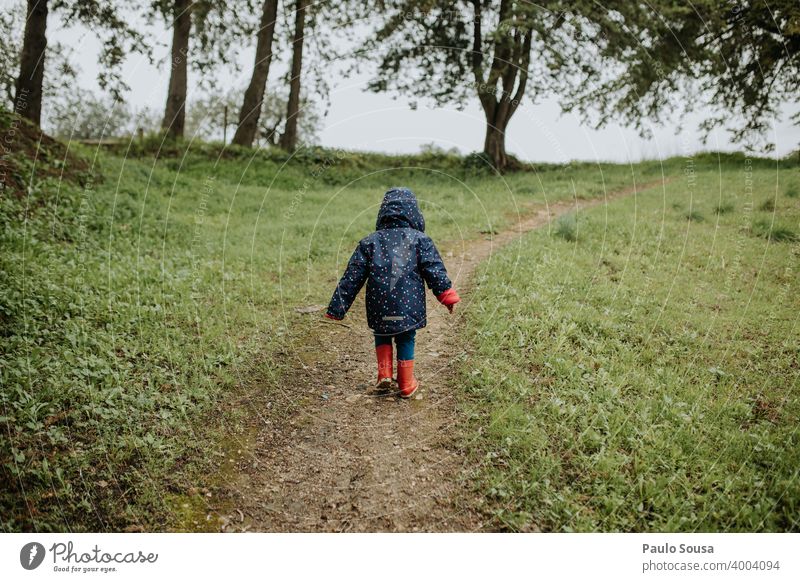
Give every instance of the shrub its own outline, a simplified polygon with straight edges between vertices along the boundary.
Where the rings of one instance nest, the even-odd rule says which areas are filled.
[[[483,152],[473,152],[462,159],[462,165],[464,169],[475,171],[489,171],[493,170],[493,163],[490,157]]]
[[[689,210],[684,215],[687,220],[691,221],[702,222],[705,218],[699,211],[695,210]]]

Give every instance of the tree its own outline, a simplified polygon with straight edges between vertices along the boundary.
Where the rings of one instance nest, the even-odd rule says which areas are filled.
[[[302,58],[304,39],[304,32],[308,0],[296,0],[295,26],[292,44],[293,48],[290,83],[290,91],[287,106],[286,122],[284,131],[279,140],[279,146],[288,151],[293,151],[297,144],[297,128],[299,112],[302,68]]]
[[[0,89],[3,95],[2,100],[8,103],[9,110],[14,108],[17,78],[20,67],[23,40],[22,33],[24,31],[27,12],[27,5],[16,5],[0,11],[0,29],[6,30],[8,34],[0,35]],[[52,98],[61,95],[75,87],[77,72],[70,62],[70,48],[58,42],[48,42],[45,56],[48,66],[44,73],[42,92],[42,118],[47,118],[48,103],[52,103]]]
[[[784,102],[796,103],[800,88],[800,5],[794,0],[746,1],[722,5],[713,0],[698,0],[685,6],[665,0],[648,3],[620,4],[614,22],[599,20],[595,38],[598,56],[595,60],[573,58],[568,67],[572,74],[565,75],[565,108],[578,110],[587,118],[597,114],[596,125],[603,125],[611,119],[620,119],[643,130],[643,121],[663,121],[671,112],[690,112],[694,104],[716,109],[716,113],[707,116],[700,128],[706,136],[714,127],[729,126],[736,142],[762,137]],[[733,126],[737,117],[743,121]],[[775,146],[767,142],[767,150]],[[624,33],[618,26],[624,24]]]
[[[535,3],[517,0],[379,0],[364,4],[379,7],[382,21],[376,32],[364,45],[362,55],[377,62],[377,72],[369,86],[374,91],[392,90],[460,107],[477,95],[486,118],[485,153],[501,171],[510,161],[505,152],[505,132],[524,94],[533,98],[544,93],[557,94],[565,111],[577,110],[599,127],[614,119],[639,128],[645,135],[647,120],[664,121],[673,110],[689,111],[694,103],[717,108],[702,125],[703,130],[730,124],[735,115],[745,121],[733,130],[735,141],[762,134],[782,103],[796,101],[800,86],[800,7],[795,0],[775,0],[767,3],[748,0],[723,6],[714,0],[700,0],[684,4],[668,0],[616,3],[610,8],[593,0],[541,0]]]
[[[285,117],[287,110],[288,97],[285,91],[273,91],[268,94],[264,101],[258,139],[263,140],[266,145],[278,146],[280,135],[279,128],[285,125]],[[312,144],[318,141],[318,136],[324,114],[320,112],[318,104],[311,100],[309,96],[303,96],[300,100],[299,110],[303,111],[297,122],[297,143]]]
[[[237,105],[239,90],[231,90],[226,92],[213,91],[196,96],[188,102],[185,129],[185,135],[190,139],[197,139],[206,141],[221,140],[224,132],[224,110],[226,106],[231,112]]]
[[[230,49],[243,37],[252,34],[251,15],[254,11],[255,0],[240,0],[233,2],[226,0],[152,0],[148,15],[151,20],[156,16],[160,16],[170,23],[172,35],[170,70],[170,79],[162,126],[168,135],[175,138],[183,137],[185,126],[188,74],[190,68],[202,74],[199,85],[206,86],[214,79],[208,73],[217,66],[230,65],[235,52]]]
[[[27,18],[20,61],[20,71],[17,79],[14,105],[14,109],[17,113],[39,125],[41,121],[42,92],[44,73],[44,58],[47,45],[46,33],[48,10],[47,2],[39,0],[28,0]]]
[[[108,98],[99,97],[88,90],[77,88],[71,92],[61,94],[54,98],[44,125],[51,135],[64,139],[100,139],[112,137],[118,137],[131,132],[135,116],[125,103]]]
[[[14,110],[38,125],[41,121],[43,89],[48,41],[47,36],[48,17],[51,10],[61,16],[63,25],[81,24],[101,35],[103,47],[100,54],[101,71],[99,77],[101,88],[109,89],[117,99],[126,87],[119,74],[119,66],[130,51],[146,52],[147,48],[141,35],[130,26],[117,7],[101,0],[28,0],[27,5],[25,29],[19,62],[19,72],[15,85]]]
[[[259,118],[261,112],[272,56],[272,49],[278,5],[278,0],[264,0],[261,19],[257,37],[257,43],[254,67],[250,82],[245,92],[239,118],[239,122],[232,143],[247,146],[252,146],[257,133]]]
[[[485,43],[483,30],[485,3],[480,0],[473,0],[473,40],[470,63],[480,102],[486,118],[486,133],[483,150],[498,169],[507,167],[508,161],[505,149],[505,136],[509,121],[517,109],[525,92],[528,80],[533,31],[523,12],[514,14],[514,3],[508,0],[501,0],[498,14],[499,24],[497,30],[490,36],[493,52],[490,68],[486,71]]]
[[[478,97],[486,120],[484,152],[498,170],[502,170],[510,163],[505,148],[505,136],[509,123],[529,88],[528,83],[532,69],[531,56],[535,52],[539,58],[537,65],[543,73],[532,93],[537,94],[545,88],[543,80],[547,74],[547,66],[558,50],[552,43],[562,20],[562,11],[558,3],[545,1],[534,3],[509,0],[463,0],[456,2],[441,0],[386,0],[378,2],[383,20],[373,37],[366,42],[361,53],[371,60],[377,60],[377,73],[368,86],[373,91],[391,90],[431,99],[439,105],[453,104],[462,109],[469,99]]]
[[[235,88],[223,93],[210,91],[188,102],[185,131],[187,136],[207,140],[220,140],[223,134],[223,112],[226,105],[231,110],[237,105],[237,96],[241,94],[239,90]],[[259,122],[255,132],[254,143],[277,146],[281,134],[280,129],[284,126],[287,107],[287,91],[283,88],[265,94],[258,118]],[[312,143],[317,140],[322,118],[317,104],[305,97],[299,102],[303,113],[298,122],[298,142]]]
[[[192,21],[191,16],[192,0],[172,0],[172,37],[169,85],[162,127],[171,137],[182,137],[184,132],[185,118],[185,107],[187,95],[188,73],[189,43]]]

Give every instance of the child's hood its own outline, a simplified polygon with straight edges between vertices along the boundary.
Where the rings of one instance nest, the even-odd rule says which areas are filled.
[[[378,215],[376,223],[376,230],[391,228],[400,228],[409,227],[424,232],[425,228],[424,217],[419,209],[416,197],[410,189],[401,187],[389,189],[385,194]]]

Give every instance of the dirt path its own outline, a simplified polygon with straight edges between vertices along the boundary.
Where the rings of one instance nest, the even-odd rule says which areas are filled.
[[[279,422],[261,421],[253,447],[238,465],[235,482],[229,484],[236,509],[222,518],[224,531],[474,531],[486,528],[479,495],[470,489],[470,468],[466,454],[459,448],[462,419],[459,415],[454,384],[455,365],[463,352],[457,341],[462,312],[469,307],[469,282],[477,265],[521,235],[568,212],[596,206],[660,183],[656,182],[620,191],[601,200],[561,202],[534,211],[510,230],[463,244],[460,252],[448,253],[444,261],[463,300],[455,316],[429,298],[427,328],[417,335],[417,372],[422,388],[417,398],[406,402],[392,395],[371,394],[375,373],[373,338],[365,322],[362,292],[345,321],[350,327],[320,322],[315,345],[298,346],[299,359],[286,383],[282,398],[303,403],[298,414]]]

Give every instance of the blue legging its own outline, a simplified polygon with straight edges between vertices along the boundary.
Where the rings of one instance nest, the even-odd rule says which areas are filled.
[[[386,345],[391,345],[393,337],[397,348],[397,360],[414,360],[415,339],[416,331],[415,329],[395,335],[375,335],[375,346]]]

